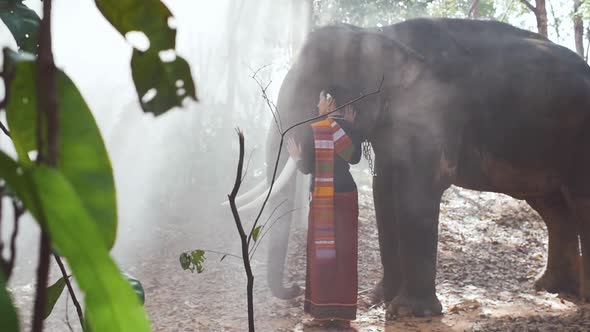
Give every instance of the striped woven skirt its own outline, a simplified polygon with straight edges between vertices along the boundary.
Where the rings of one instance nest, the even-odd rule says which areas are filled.
[[[358,195],[356,191],[342,193],[338,192],[334,194],[335,216],[335,233],[336,257],[328,262],[315,260],[313,234],[314,225],[313,214],[313,199],[310,207],[307,241],[307,266],[304,311],[316,319],[351,320],[356,320],[358,282],[357,271],[358,247]]]

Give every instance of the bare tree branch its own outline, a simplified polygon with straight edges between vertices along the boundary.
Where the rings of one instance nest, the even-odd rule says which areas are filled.
[[[267,90],[270,85],[272,81],[270,81],[265,87],[262,83],[258,78],[257,75],[261,70],[269,66],[270,65],[266,65],[254,71],[250,68],[251,71],[253,71],[252,79],[254,79],[257,84],[260,88],[262,92],[263,97],[271,113],[279,131],[279,133],[282,132],[282,124],[281,119],[275,104],[271,101],[267,94]]]
[[[247,277],[247,290],[248,312],[248,318],[249,332],[255,332],[254,317],[253,294],[253,288],[254,278],[251,267],[249,255],[248,237],[245,232],[240,218],[235,200],[241,184],[244,159],[244,137],[242,132],[238,129],[237,130],[240,146],[239,159],[235,183],[232,191],[228,196],[234,220],[240,236],[242,247],[242,259],[243,259]]]
[[[4,259],[3,253],[4,249],[4,243],[2,239],[2,233],[1,235],[2,225],[2,220],[3,204],[2,199],[5,188],[3,185],[1,188],[0,186],[0,268],[2,268],[4,275],[4,277],[7,281],[9,278],[9,276],[7,272],[8,268],[7,269],[8,263]]]
[[[285,199],[278,204],[277,204],[265,222],[262,226],[261,230],[267,229],[266,228],[266,226],[269,221],[276,212],[287,200],[288,199]],[[255,247],[257,247],[257,244],[256,246],[252,246],[252,248],[250,251],[250,257],[252,260],[253,256],[253,251],[255,251]],[[259,241],[256,243],[259,244],[263,237],[266,232],[259,237]]]
[[[66,299],[65,317],[65,322],[68,327],[70,331],[70,332],[74,332],[74,331],[70,323],[69,318],[68,312],[69,306],[69,296],[67,296]]]
[[[10,257],[6,265],[6,278],[8,279],[10,276],[14,267],[16,256],[16,240],[19,230],[20,218],[25,211],[24,207],[20,205],[17,201],[13,200],[12,202],[13,210],[13,231],[11,236],[10,245]]]
[[[520,0],[521,4],[522,3],[529,9],[534,13],[536,14],[537,10],[537,8],[531,4],[531,3],[526,0]]]
[[[552,2],[549,2],[550,9],[552,16],[554,20],[554,24],[553,26],[558,40],[561,39],[560,33],[560,29],[561,21],[559,17],[556,13]]]
[[[278,217],[274,220],[273,221],[267,229],[266,225],[269,221],[268,219],[265,223],[263,227],[264,231],[262,235],[260,237],[256,244],[253,248],[251,255],[252,258],[257,249],[261,242],[261,241],[272,228],[280,219],[289,214],[293,212],[299,210],[297,209],[292,209],[287,211]]]
[[[242,257],[238,256],[238,255],[222,252],[211,250],[203,250],[204,252],[208,252],[218,254],[225,256],[228,256],[233,257],[242,260]]]
[[[71,296],[73,301],[76,308],[77,314],[82,328],[84,328],[84,323],[83,312],[81,308],[81,306],[76,296],[73,288],[69,279],[69,277],[63,263],[58,255],[54,252],[53,255],[58,265],[69,292],[70,296]]]
[[[248,172],[249,167],[251,162],[251,160],[253,156],[254,151],[253,149],[250,153],[247,164],[246,165],[243,176],[241,180],[242,183]]]
[[[0,128],[4,134],[8,136],[10,138],[11,136],[8,130],[5,125],[1,122],[0,123]]]

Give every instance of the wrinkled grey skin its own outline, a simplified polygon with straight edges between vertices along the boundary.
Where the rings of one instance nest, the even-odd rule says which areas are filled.
[[[590,274],[590,108],[590,67],[574,53],[545,39],[539,35],[497,22],[443,19],[414,19],[380,29],[363,29],[347,25],[323,27],[310,34],[295,64],[287,74],[280,91],[278,107],[284,127],[315,115],[318,91],[334,82],[367,93],[376,90],[384,74],[384,80],[380,95],[366,98],[356,105],[359,112],[355,126],[374,146],[377,176],[372,183],[384,277],[374,292],[389,301],[388,314],[424,316],[441,314],[442,307],[435,292],[439,207],[442,193],[452,184],[475,190],[503,193],[528,202],[544,218],[549,234],[549,250],[546,271],[534,286],[554,292],[581,292],[584,299],[589,297]],[[281,298],[290,298],[299,293],[297,285],[285,288],[282,281],[289,228],[289,221],[275,224],[269,260],[269,285],[274,295]],[[275,128],[271,128],[268,141],[268,164],[273,166],[278,139]],[[294,182],[276,195],[277,200],[293,196]],[[579,233],[585,259],[580,262],[577,238]]]

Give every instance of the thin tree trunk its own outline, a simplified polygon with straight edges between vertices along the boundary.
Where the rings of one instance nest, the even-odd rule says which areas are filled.
[[[546,5],[546,1],[544,0],[536,0],[536,9],[535,16],[536,14],[538,32],[547,38],[548,34],[548,23]]]
[[[584,34],[584,26],[582,18],[578,11],[581,5],[582,1],[580,0],[574,0],[574,13],[573,17],[574,31],[574,36],[577,54],[578,53],[583,59],[585,55],[584,52],[584,46],[583,42]]]
[[[468,13],[468,18],[475,19],[479,18],[480,17],[479,4],[480,1],[478,0],[473,0]]]
[[[47,164],[51,167],[56,167],[58,159],[58,133],[59,127],[57,101],[56,73],[52,50],[51,27],[51,16],[52,0],[45,0],[43,6],[43,18],[40,25],[39,46],[39,55],[37,61],[38,70],[37,74],[38,120],[37,132],[38,138],[38,162]],[[37,271],[37,281],[32,328],[32,332],[41,332],[43,328],[43,315],[47,298],[47,289],[51,248],[50,237],[42,225],[39,255],[39,263]],[[47,123],[47,136],[45,140],[41,137],[43,133],[41,129],[43,123]],[[47,150],[44,149],[43,141],[47,142]],[[42,121],[43,116],[47,117],[46,121]]]

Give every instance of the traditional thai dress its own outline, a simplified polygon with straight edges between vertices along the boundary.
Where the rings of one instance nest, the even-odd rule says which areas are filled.
[[[356,185],[349,171],[349,164],[359,163],[361,154],[360,142],[354,134],[351,124],[342,118],[332,117],[311,124],[311,131],[304,141],[302,149],[303,153],[302,159],[297,163],[299,170],[307,174],[312,173],[311,194],[307,242],[307,270],[304,311],[317,319],[352,320],[356,319],[358,282],[357,271],[358,199]]]

